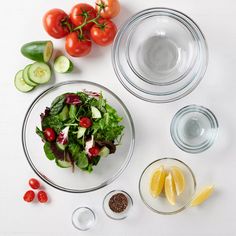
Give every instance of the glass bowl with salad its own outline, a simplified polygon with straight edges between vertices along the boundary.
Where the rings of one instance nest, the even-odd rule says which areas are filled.
[[[23,125],[22,132],[22,138],[23,148],[27,159],[31,167],[40,178],[50,185],[60,190],[77,193],[92,191],[98,189],[107,185],[117,178],[123,172],[130,160],[134,146],[134,127],[132,119],[129,112],[124,104],[113,92],[102,86],[91,82],[81,81],[70,81],[55,85],[41,94],[33,101],[26,114]]]

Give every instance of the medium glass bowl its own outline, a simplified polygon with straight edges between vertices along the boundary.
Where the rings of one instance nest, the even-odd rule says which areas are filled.
[[[172,139],[177,146],[182,150],[189,153],[198,153],[202,152],[206,150],[212,146],[217,136],[218,132],[218,127],[219,127],[217,119],[213,113],[208,109],[202,106],[194,105],[189,105],[184,107],[177,112],[172,120],[170,130]]]
[[[130,18],[120,29],[115,39],[112,50],[112,59],[115,72],[122,85],[131,93],[141,99],[151,102],[164,103],[173,101],[182,98],[191,92],[199,84],[205,73],[208,61],[208,51],[206,41],[201,31],[194,21],[184,14],[174,10],[166,8],[151,8],[140,12]]]
[[[159,159],[153,162],[146,167],[141,175],[139,182],[139,191],[141,198],[146,206],[155,212],[160,214],[169,215],[177,213],[182,211],[189,206],[194,195],[196,190],[196,180],[194,175],[192,171],[189,166],[188,166],[183,162],[177,159],[171,158],[162,158],[164,159]],[[185,190],[180,196],[176,197],[176,203],[174,206],[169,203],[163,193],[159,196],[157,198],[153,198],[150,192],[150,181],[152,176],[156,169],[163,165],[166,170],[172,166],[179,167],[182,171],[185,177]]]
[[[123,102],[112,92],[106,88],[95,83],[83,81],[70,81],[68,82],[60,83],[48,89],[37,97],[30,106],[25,117],[22,130],[22,142],[24,151],[29,164],[38,176],[47,183],[57,189],[68,192],[79,193],[92,191],[104,187],[116,179],[124,170],[128,164],[132,155],[134,146],[134,125],[130,114]],[[114,107],[123,119],[122,123],[125,127],[123,136],[121,142],[115,153],[101,159],[98,165],[94,167],[94,170],[91,174],[80,170],[76,167],[74,172],[72,172],[71,168],[66,169],[57,167],[55,163],[56,162],[48,160],[43,151],[43,144],[41,140],[35,132],[36,127],[41,125],[40,115],[51,102],[58,96],[67,92],[74,92],[83,91],[84,89],[88,91],[98,92],[102,92],[104,97],[110,105]]]

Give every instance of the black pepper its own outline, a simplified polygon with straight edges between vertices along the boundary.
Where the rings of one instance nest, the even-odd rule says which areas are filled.
[[[124,211],[127,208],[128,204],[128,200],[126,196],[122,193],[118,193],[114,195],[110,198],[109,202],[109,206],[112,211],[116,213],[120,213]]]

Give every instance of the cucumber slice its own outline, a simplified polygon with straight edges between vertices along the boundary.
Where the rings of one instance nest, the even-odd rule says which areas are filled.
[[[86,130],[87,129],[83,127],[79,127],[78,130],[77,135],[77,139],[78,139],[84,136]]]
[[[60,56],[56,58],[54,62],[54,70],[59,73],[68,73],[72,71],[73,69],[73,64],[67,57],[63,56]]]
[[[38,84],[44,84],[50,81],[51,77],[51,72],[50,68],[46,63],[40,62],[34,62],[30,67],[28,71],[28,75],[30,80]]]
[[[92,118],[97,119],[98,119],[102,117],[101,114],[101,113],[96,107],[92,106],[91,105]]]
[[[29,79],[28,72],[29,69],[31,65],[32,64],[28,65],[24,68],[23,73],[23,78],[26,84],[28,84],[30,86],[34,87],[38,85],[39,84],[37,84]]]
[[[104,147],[102,147],[99,153],[99,156],[103,157],[107,157],[110,153],[109,147],[108,149],[105,145]]]
[[[26,57],[32,60],[39,62],[48,62],[50,59],[52,55],[53,51],[53,43],[50,41],[34,41],[23,45],[21,48],[21,53]]]
[[[60,143],[56,142],[57,147],[62,151],[64,151],[67,145],[64,145]]]
[[[62,168],[67,168],[72,167],[72,164],[70,162],[56,159],[55,161],[57,165],[58,166]]]
[[[69,117],[69,110],[67,105],[65,106],[64,106],[62,110],[59,114],[59,119],[62,121],[66,121]]]
[[[18,72],[17,73],[15,77],[14,83],[16,88],[21,92],[27,92],[31,91],[34,87],[27,84],[26,83],[23,78],[23,70],[21,70]]]

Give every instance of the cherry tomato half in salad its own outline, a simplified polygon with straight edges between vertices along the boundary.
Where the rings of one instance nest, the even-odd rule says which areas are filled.
[[[48,34],[54,38],[58,38],[56,39],[62,38],[69,34],[70,31],[67,25],[66,25],[68,21],[69,17],[63,10],[59,9],[52,9],[47,12],[46,13],[43,18],[43,24],[44,28]]]
[[[95,146],[91,148],[90,147],[89,152],[92,157],[94,157],[98,156],[98,155],[100,151],[99,147]]]
[[[78,32],[72,32],[66,37],[65,48],[68,54],[72,56],[73,57],[82,57],[87,55],[90,53],[92,46],[91,40],[90,40],[88,36],[85,35],[81,36],[83,37],[79,36]]]
[[[92,126],[92,121],[87,117],[81,117],[79,123],[81,127],[88,128]]]
[[[97,13],[96,14],[96,10],[90,5],[85,3],[82,3],[75,5],[72,9],[69,16],[70,16],[71,21],[75,26],[79,26],[83,24],[86,21],[84,20],[89,21],[95,18]],[[95,23],[91,22],[87,24],[83,27],[83,30],[89,30],[92,26]]]
[[[99,8],[101,12],[100,13],[101,17],[111,19],[109,18],[113,18],[119,14],[120,10],[120,4],[118,0],[96,0],[96,10],[99,11]]]
[[[38,180],[34,178],[32,178],[29,180],[29,184],[32,189],[38,189],[40,186],[40,184]]]
[[[54,130],[51,128],[46,128],[43,132],[45,137],[47,141],[51,142],[55,140],[56,139],[56,135]]]
[[[35,196],[35,195],[34,191],[30,190],[28,190],[24,195],[23,197],[24,201],[28,202],[32,202],[34,200]]]
[[[112,43],[114,39],[117,32],[117,28],[115,24],[111,21],[107,19],[102,19],[102,18],[98,20],[98,23],[100,24],[93,25],[93,26],[90,31],[90,34],[93,41],[97,44],[101,46],[106,46]]]
[[[41,190],[41,191],[38,192],[37,197],[39,202],[42,203],[46,203],[48,201],[48,197],[46,193],[46,192]]]

